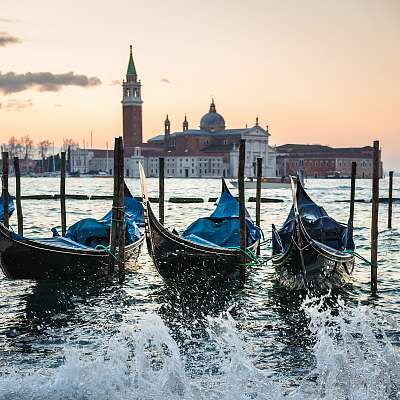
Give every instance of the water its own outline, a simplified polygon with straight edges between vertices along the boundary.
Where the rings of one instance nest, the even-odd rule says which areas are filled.
[[[252,270],[244,289],[202,287],[200,291],[189,287],[167,286],[155,271],[144,248],[140,258],[141,268],[128,274],[125,285],[85,284],[65,284],[53,282],[12,281],[0,277],[0,399],[320,399],[400,399],[400,316],[399,229],[386,230],[387,205],[380,205],[379,268],[379,295],[371,298],[369,288],[369,266],[357,261],[353,283],[343,290],[317,298],[306,298],[305,294],[285,291],[277,285],[271,265]],[[338,220],[347,221],[349,204],[334,202],[349,197],[349,182],[342,180],[309,180],[306,185],[310,195]],[[59,225],[59,201],[23,201],[26,234],[47,235],[50,227]],[[192,196],[208,198],[219,194],[219,180],[168,180],[166,184],[166,196]],[[198,204],[166,204],[166,224],[181,229],[197,217],[208,213],[213,207],[212,202]],[[268,196],[282,198],[286,203],[262,204],[262,227],[269,238],[271,223],[281,225],[290,207],[290,193],[285,188],[268,192]],[[355,203],[355,240],[358,252],[369,259],[370,204]],[[86,215],[101,216],[111,206],[109,201],[67,200],[68,224]],[[69,178],[66,193],[109,194],[113,185],[110,179]],[[23,194],[57,193],[59,181],[54,178],[25,178],[22,182]],[[370,182],[359,180],[356,198],[370,199]],[[157,195],[157,180],[149,180],[150,195]],[[393,226],[400,224],[398,205],[394,205]],[[138,195],[138,181],[133,179],[127,182],[134,193]],[[381,196],[387,196],[387,179],[381,182]],[[249,203],[249,212],[254,215],[254,203]],[[395,190],[394,197],[400,197],[400,190]],[[268,255],[271,249],[265,248],[263,254]]]

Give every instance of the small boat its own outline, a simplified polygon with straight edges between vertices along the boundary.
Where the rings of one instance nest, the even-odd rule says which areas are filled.
[[[346,225],[338,222],[329,216],[323,208],[314,203],[305,191],[299,179],[292,178],[293,206],[282,228],[278,231],[273,224],[272,229],[273,263],[276,271],[278,281],[283,285],[291,289],[311,288],[320,289],[328,289],[341,286],[349,281],[354,267],[354,246],[351,222]]]
[[[91,218],[86,218],[77,222],[68,229],[65,237],[59,236],[57,232],[53,227],[53,237],[42,238],[38,237],[32,238],[20,236],[0,222],[0,266],[3,272],[8,278],[17,279],[59,279],[68,280],[83,279],[94,276],[105,276],[109,258],[108,245],[112,214],[110,210],[102,219],[98,220]],[[143,222],[143,205],[136,200],[125,185],[125,212],[126,236],[125,259],[136,262],[145,237],[137,225]]]
[[[290,188],[291,183],[289,177],[261,177],[261,189],[275,189]],[[256,189],[257,178],[246,178],[244,182],[245,189]],[[233,179],[229,182],[236,188],[238,188],[238,180],[233,180]]]
[[[180,235],[175,229],[171,231],[167,229],[158,221],[153,212],[147,193],[144,171],[140,167],[140,174],[143,198],[146,240],[149,253],[160,275],[166,279],[204,279],[222,278],[227,280],[243,278],[243,261],[248,261],[249,254],[243,255],[239,246],[240,241],[239,226],[239,202],[231,195],[223,179],[222,193],[216,208],[210,216],[196,220]],[[246,221],[247,231],[247,251],[254,253],[257,247],[262,232],[253,222],[247,213]]]

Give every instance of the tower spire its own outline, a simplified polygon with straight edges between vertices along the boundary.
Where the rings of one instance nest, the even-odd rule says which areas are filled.
[[[167,113],[164,123],[164,144],[165,148],[167,151],[170,150],[170,123],[169,118]]]
[[[209,112],[216,112],[216,106],[215,108],[214,98],[212,98],[212,103],[211,101]]]
[[[130,53],[127,71],[126,78],[127,82],[133,81],[136,82],[137,80],[137,75],[135,66],[132,53],[132,45],[130,45]]]
[[[187,131],[188,129],[188,123],[187,118],[185,113],[183,124],[183,131]]]

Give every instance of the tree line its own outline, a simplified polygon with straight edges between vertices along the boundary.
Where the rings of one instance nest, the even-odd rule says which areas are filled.
[[[19,138],[13,136],[9,138],[8,143],[2,145],[2,151],[8,151],[10,157],[16,157],[27,160],[32,158],[36,150],[41,159],[44,160],[48,155],[51,147],[54,147],[54,142],[47,140],[43,140],[39,142],[35,145],[33,140],[31,139],[30,135],[26,135]],[[64,138],[63,141],[61,151],[67,151],[69,147],[72,148],[76,148],[79,144],[70,138]]]

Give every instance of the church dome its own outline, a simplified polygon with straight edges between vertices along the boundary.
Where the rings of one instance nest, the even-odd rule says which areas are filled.
[[[210,103],[210,108],[209,112],[202,117],[200,121],[200,129],[202,130],[211,131],[209,132],[217,131],[225,129],[225,121],[223,117],[219,114],[216,111],[214,101],[213,99],[211,105]]]

